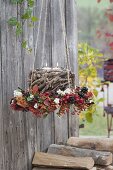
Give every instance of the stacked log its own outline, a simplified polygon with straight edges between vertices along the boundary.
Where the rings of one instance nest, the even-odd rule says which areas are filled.
[[[107,138],[84,138],[72,137],[68,139],[67,144],[73,146],[81,148],[94,149],[94,150],[105,151],[113,152],[113,139]]]
[[[72,157],[59,155],[46,153],[38,152],[36,152],[33,161],[33,166],[43,167],[54,168],[64,168],[77,169],[75,170],[81,169],[85,170],[86,169],[88,170],[93,168],[94,164],[94,160],[90,157]]]
[[[109,165],[109,166],[104,167],[106,166],[99,166],[95,167],[98,169],[96,170],[113,170],[113,166]]]
[[[70,146],[79,148],[83,149],[87,149],[97,151],[102,151],[100,152],[105,153],[105,151],[109,153],[111,153],[109,152],[113,153],[113,139],[105,138],[90,138],[92,137],[86,138],[70,137],[67,142],[67,145]],[[112,160],[111,164],[110,161],[108,164],[110,165],[105,164],[107,165],[105,165],[100,164],[102,165],[97,164],[99,165],[98,167],[96,163],[97,169],[98,170],[113,170],[113,166],[111,165],[113,161],[113,157],[112,159]]]
[[[73,168],[69,169],[70,168],[66,169],[68,168],[64,169],[66,168],[60,169],[62,168],[58,169],[60,168],[55,169],[57,168],[48,168],[40,167],[36,167],[31,170],[73,170],[71,169]],[[89,170],[97,170],[97,168],[95,167],[92,168],[92,169]],[[77,169],[80,170],[80,169],[81,168]],[[108,170],[110,170],[109,168]],[[76,170],[76,169],[75,168],[75,170]]]
[[[36,167],[31,170],[72,170],[72,167],[71,169],[67,168],[69,169],[65,168],[61,169],[62,168],[58,169],[60,168],[55,169],[57,168],[48,168],[40,167]],[[97,168],[95,167],[92,168],[92,169],[89,170],[97,170]],[[80,169],[81,168],[77,169],[80,170]],[[74,169],[76,170],[75,167]],[[110,170],[109,168],[108,170]],[[82,168],[82,170],[83,170],[83,169]]]
[[[94,170],[113,170],[112,162],[113,144],[113,139],[103,138],[84,138],[72,137],[68,139],[67,144],[68,145],[63,145],[51,144],[48,149],[47,153],[38,152],[36,153],[35,154],[33,161],[33,170],[48,170],[52,169],[57,170],[64,170],[68,169],[69,170],[73,169],[77,170],[81,169]]]
[[[84,149],[73,147],[63,145],[59,145],[53,144],[51,145],[50,145],[48,149],[48,153],[56,154],[65,156],[80,157],[92,157],[96,165],[110,165],[112,162],[112,153],[108,152],[97,151],[88,149]]]

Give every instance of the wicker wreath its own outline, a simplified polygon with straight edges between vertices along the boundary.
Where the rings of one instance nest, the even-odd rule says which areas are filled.
[[[31,89],[34,85],[38,85],[39,89],[39,91],[44,93],[45,92],[50,92],[54,93],[58,90],[60,90],[58,89],[64,90],[69,87],[69,83],[70,84],[70,88],[73,88],[75,84],[75,75],[70,71],[68,72],[70,73],[68,73],[66,69],[52,69],[52,68],[48,70],[44,69],[37,69],[33,71],[30,72],[29,77],[29,86]],[[69,76],[67,75],[69,74]]]

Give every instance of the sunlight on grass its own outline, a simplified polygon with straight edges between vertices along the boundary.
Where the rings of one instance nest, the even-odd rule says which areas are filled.
[[[81,129],[80,130],[80,135],[85,136],[106,136],[107,138],[107,120],[106,115],[104,118],[103,116],[103,112],[102,108],[100,108],[97,113],[98,114],[94,116],[94,118],[93,123],[91,123],[85,122],[85,128]]]

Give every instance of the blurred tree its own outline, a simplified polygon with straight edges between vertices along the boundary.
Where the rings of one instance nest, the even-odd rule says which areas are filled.
[[[87,7],[89,8],[85,8],[81,7],[83,8],[80,7],[78,11],[78,23],[79,35],[78,33],[79,37],[79,42],[88,42],[88,44],[90,44],[94,46],[95,45],[94,42],[94,38],[96,34],[94,33],[96,33],[96,29],[98,25],[100,16],[100,10],[96,8],[92,8],[94,9]]]
[[[113,33],[112,29],[113,25],[113,5],[111,4],[110,3],[110,7],[109,5],[108,8],[104,10],[104,13],[100,15],[103,15],[104,19],[100,20],[99,27],[97,30],[97,36],[98,40],[96,41],[100,42],[104,42],[102,43],[101,44],[101,48],[103,48],[102,51],[106,54],[113,58]],[[97,0],[98,4],[99,3],[103,0]],[[111,3],[113,2],[113,0],[109,0],[110,2]]]
[[[94,100],[94,104],[85,111],[80,114],[80,117],[83,121],[85,118],[88,122],[92,122],[93,121],[93,117],[94,113],[96,113],[98,106],[99,103],[102,102],[103,102],[103,98],[99,98],[98,95],[97,87],[99,87],[101,86],[101,82],[99,76],[98,78],[97,69],[103,66],[101,65],[103,64],[99,64],[103,62],[103,54],[99,52],[100,51],[92,47],[86,43],[79,43],[78,46],[78,54],[79,70],[79,74],[80,86],[86,86],[90,88],[93,92],[95,97]]]
[[[85,86],[85,85],[89,87],[90,88],[95,88],[99,86],[100,84],[100,78],[98,78],[98,74],[97,70],[101,68],[102,68],[102,64],[99,64],[103,62],[103,54],[99,52],[100,51],[92,47],[86,43],[79,43],[78,46],[78,54],[79,70],[80,84],[81,86]]]

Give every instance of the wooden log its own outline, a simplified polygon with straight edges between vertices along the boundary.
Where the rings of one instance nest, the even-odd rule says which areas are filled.
[[[57,168],[58,169],[54,168],[45,168],[39,167],[35,167],[31,170],[57,170],[59,169]],[[97,170],[97,168],[95,167],[92,168],[92,169],[89,170]],[[65,168],[62,169],[61,168],[58,170],[66,170],[68,168],[64,169]],[[69,170],[72,170],[72,168],[70,169],[67,170]]]
[[[59,145],[53,144],[51,145],[50,145],[48,149],[48,153],[57,154],[65,156],[81,157],[92,157],[95,163],[95,164],[100,165],[110,165],[112,162],[112,153],[108,152],[97,151],[88,149],[84,149],[73,147],[63,145]]]
[[[99,166],[95,167],[98,169],[96,170],[113,170],[113,166],[109,165],[110,166]]]
[[[94,160],[90,157],[82,157],[76,158],[64,156],[52,154],[45,153],[39,152],[35,153],[35,154],[32,164],[35,167],[39,167],[39,166],[55,168],[67,168],[78,169],[76,170],[81,169],[89,169],[93,168],[94,164]]]
[[[57,170],[59,169],[57,168],[58,169],[54,168],[47,168],[39,167],[35,167],[31,170]],[[61,168],[58,170],[67,170],[67,169],[61,169]],[[68,170],[72,170],[73,169],[69,169]]]
[[[92,137],[84,138],[74,137],[70,137],[67,142],[67,144],[73,146],[81,148],[92,149],[103,151],[108,151],[113,152],[113,139],[107,138],[97,138],[99,137],[95,138],[90,138]]]

